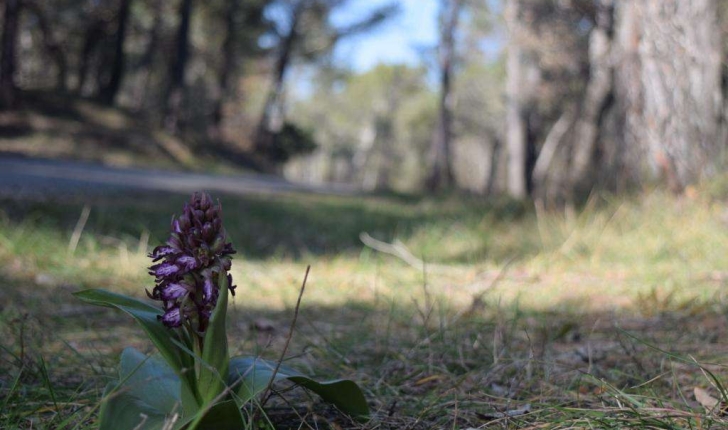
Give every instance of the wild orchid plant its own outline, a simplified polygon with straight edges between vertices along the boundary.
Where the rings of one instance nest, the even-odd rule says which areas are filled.
[[[143,301],[103,290],[87,290],[76,293],[76,297],[88,303],[123,310],[138,322],[156,347],[161,357],[147,356],[130,346],[121,353],[118,379],[108,384],[102,398],[99,419],[101,430],[150,429],[242,429],[251,427],[249,406],[276,381],[285,379],[318,394],[321,398],[356,418],[366,417],[369,413],[366,401],[359,387],[351,380],[337,380],[319,383],[286,366],[256,357],[229,357],[226,324],[228,292],[234,295],[235,290],[230,273],[231,255],[235,253],[222,223],[221,207],[205,193],[195,193],[184,207],[182,215],[172,220],[170,237],[165,244],[156,247],[150,255],[154,262],[149,273],[155,277],[155,288],[146,294],[152,299],[163,302],[161,309]],[[259,405],[251,409],[261,412]]]

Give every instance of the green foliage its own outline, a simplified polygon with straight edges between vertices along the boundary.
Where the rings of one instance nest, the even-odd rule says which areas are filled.
[[[337,380],[322,382],[318,382],[287,366],[282,365],[276,370],[276,363],[271,361],[255,357],[235,357],[230,360],[230,373],[228,379],[228,386],[236,387],[237,400],[241,405],[246,403],[265,390],[273,377],[275,381],[282,380],[287,380],[318,394],[324,400],[336,406],[342,411],[354,417],[365,418],[369,415],[369,408],[362,392],[355,382],[348,380]]]
[[[156,318],[162,311],[137,300],[102,290],[87,290],[73,294],[87,303],[120,309],[130,315],[138,322],[161,353],[164,361],[145,356],[133,348],[125,349],[121,357],[119,379],[106,385],[99,417],[101,429],[127,430],[136,429],[156,430],[163,428],[171,419],[176,428],[198,428],[239,429],[246,424],[240,409],[262,392],[273,382],[285,379],[320,395],[322,399],[333,404],[346,413],[359,418],[368,416],[368,406],[361,390],[353,381],[339,380],[320,383],[286,366],[281,366],[276,373],[276,363],[250,357],[239,357],[229,360],[225,325],[227,302],[227,285],[223,282],[221,296],[205,333],[202,357],[197,356],[181,330],[168,329]]]
[[[166,416],[174,411],[178,412],[181,401],[180,396],[180,380],[172,369],[162,360],[152,357],[148,357],[133,348],[126,348],[121,355],[119,370],[119,380],[109,383],[103,395],[99,417],[99,428],[124,430],[138,428],[143,424],[142,428],[149,429],[162,428],[165,422]]]
[[[281,130],[272,136],[272,144],[267,149],[266,157],[270,160],[277,163],[282,163],[287,161],[294,156],[308,154],[314,151],[318,146],[313,137],[313,134],[299,126],[290,122],[285,122]]]
[[[199,388],[203,404],[208,404],[214,401],[225,389],[225,376],[228,372],[229,361],[228,342],[226,331],[226,320],[228,300],[228,280],[226,276],[220,276],[220,289],[221,293],[207,329],[205,335],[200,365]]]
[[[84,302],[99,306],[116,308],[132,316],[143,329],[149,338],[156,347],[170,368],[177,374],[181,381],[182,405],[185,413],[192,413],[200,408],[201,402],[194,373],[188,370],[194,368],[193,357],[180,351],[178,345],[180,341],[188,350],[192,348],[191,340],[183,336],[181,330],[170,330],[159,321],[158,317],[161,313],[161,310],[136,299],[103,290],[84,290],[73,294]]]
[[[501,136],[505,115],[504,99],[502,95],[502,84],[505,79],[504,63],[502,60],[494,63],[486,63],[475,61],[469,61],[464,65],[455,83],[455,96],[458,101],[455,107],[455,113],[458,135],[462,137],[470,137],[482,139],[488,136]]]
[[[425,68],[400,65],[380,65],[362,74],[350,74],[334,69],[325,69],[317,80],[321,82],[311,97],[296,104],[292,111],[292,118],[314,131],[320,150],[331,160],[329,176],[340,181],[364,181],[366,177],[378,176],[385,186],[401,190],[415,189],[420,181],[421,167],[425,161],[423,157],[431,139],[436,109],[436,94],[427,86],[427,72]],[[347,177],[337,177],[332,167],[337,160],[348,163]]]
[[[126,348],[121,356],[119,380],[110,383],[104,392],[99,418],[99,428],[119,430],[136,429],[152,430],[166,428],[172,423],[175,429],[186,428],[208,428],[238,430],[244,428],[245,424],[241,413],[234,401],[224,401],[212,404],[207,411],[181,417],[180,404],[180,380],[166,363],[158,358],[146,356],[134,348]]]
[[[227,400],[213,404],[211,408],[203,414],[198,416],[195,420],[190,423],[188,428],[191,430],[197,429],[234,430],[239,430],[249,427],[246,423],[242,415],[240,410],[235,402],[231,400]]]

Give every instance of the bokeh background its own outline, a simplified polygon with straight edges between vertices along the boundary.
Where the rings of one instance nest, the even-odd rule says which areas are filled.
[[[529,196],[548,205],[583,200],[593,188],[620,192],[658,181],[677,192],[723,170],[726,140],[726,4],[718,0],[617,2],[612,0],[507,1],[443,0],[362,1],[348,0],[228,0],[171,2],[158,0],[6,1],[3,8],[0,151],[35,156],[90,159],[112,165],[162,165],[189,168],[267,171],[307,184],[344,183],[366,191],[416,192],[459,189],[482,195],[509,195],[520,200]]]
[[[0,0],[0,428],[95,428],[99,402],[125,345],[152,354],[154,349],[126,316],[82,305],[71,293],[88,288],[104,288],[143,299],[152,287],[147,253],[168,237],[170,219],[195,190],[206,190],[222,203],[225,226],[237,251],[231,270],[239,288],[230,310],[230,351],[279,358],[307,264],[311,272],[287,361],[314,376],[352,378],[362,386],[374,412],[369,423],[354,422],[299,391],[280,390],[267,412],[271,428],[725,428],[726,381],[728,256],[728,0]]]

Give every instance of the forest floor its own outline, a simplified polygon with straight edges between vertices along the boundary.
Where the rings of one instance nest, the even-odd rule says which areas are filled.
[[[337,196],[291,193],[275,196],[239,196],[219,194],[228,231],[237,250],[232,271],[239,290],[230,308],[230,352],[279,357],[307,264],[312,268],[289,353],[289,364],[314,374],[354,379],[363,387],[373,412],[369,423],[354,423],[314,399],[285,391],[291,404],[273,403],[267,413],[279,428],[453,429],[488,428],[725,428],[728,422],[721,408],[705,409],[710,399],[695,400],[694,390],[728,401],[723,384],[728,376],[728,296],[728,211],[725,191],[715,184],[677,198],[655,190],[627,198],[594,196],[579,210],[547,214],[509,201],[488,202],[466,197]],[[60,200],[3,197],[0,224],[0,428],[93,428],[100,395],[126,345],[153,352],[139,328],[125,315],[81,304],[70,293],[87,288],[104,288],[142,298],[152,285],[146,252],[166,238],[172,213],[179,213],[187,194],[143,192],[125,195],[67,196]]]
[[[12,156],[93,162],[116,167],[151,167],[157,169],[212,172],[219,173],[237,173],[261,170],[260,162],[250,157],[244,149],[228,142],[210,140],[204,133],[187,132],[187,138],[183,140],[164,132],[149,119],[138,113],[116,107],[109,107],[85,98],[45,91],[25,91],[20,109],[0,112],[0,156]]]

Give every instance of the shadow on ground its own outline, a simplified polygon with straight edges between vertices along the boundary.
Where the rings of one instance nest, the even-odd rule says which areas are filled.
[[[439,198],[417,199],[393,196],[345,197],[301,193],[250,197],[215,195],[222,203],[226,228],[239,253],[246,258],[298,258],[305,255],[329,256],[360,251],[363,246],[359,237],[363,231],[382,241],[406,240],[422,229],[436,229],[446,235],[461,229],[468,235],[474,229],[483,235],[467,238],[473,245],[465,252],[444,252],[440,243],[423,243],[423,248],[432,250],[433,256],[440,263],[466,263],[485,256],[494,261],[504,261],[517,254],[520,258],[538,251],[537,238],[524,234],[514,244],[490,244],[488,230],[505,227],[508,222],[522,218],[526,212],[523,206],[509,201],[487,202],[477,199]],[[105,196],[68,196],[60,200],[51,196],[38,200],[1,200],[11,230],[18,226],[47,228],[70,236],[84,207],[89,206],[90,215],[84,229],[85,234],[123,238],[138,238],[146,232],[150,233],[149,244],[165,241],[169,231],[170,214],[180,213],[183,205],[190,197],[185,194],[141,192],[118,192]]]

